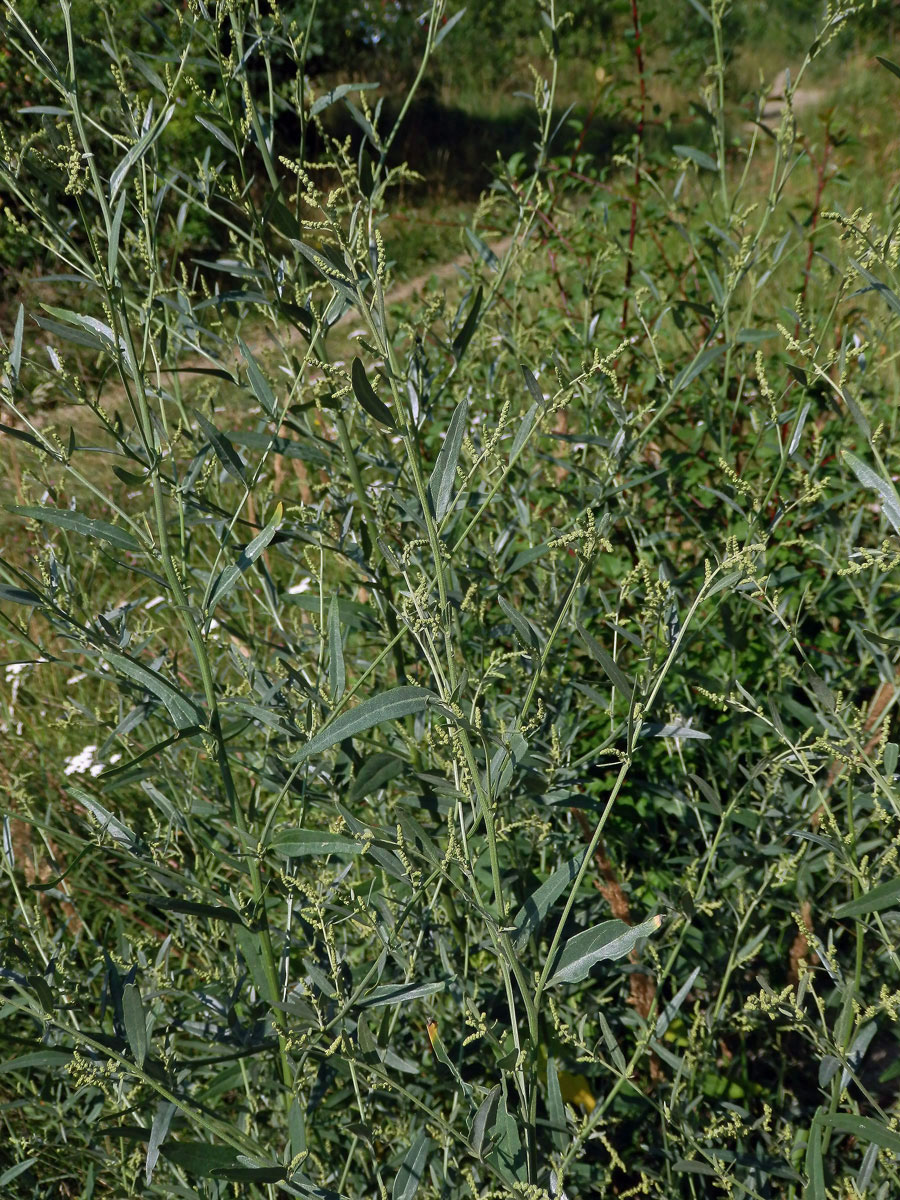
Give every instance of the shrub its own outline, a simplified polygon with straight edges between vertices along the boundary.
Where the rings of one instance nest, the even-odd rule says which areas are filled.
[[[856,181],[830,174],[841,146],[805,137],[789,98],[776,129],[737,130],[726,105],[723,5],[708,11],[709,71],[689,139],[650,153],[644,77],[631,149],[614,174],[554,139],[563,16],[546,5],[546,72],[535,79],[536,150],[503,163],[468,228],[459,285],[393,305],[384,218],[409,169],[388,163],[406,105],[386,127],[374,90],[354,82],[317,95],[305,72],[314,27],[250,2],[192,3],[169,14],[178,38],[150,79],[117,42],[103,48],[122,81],[116,106],[84,108],[71,7],[63,2],[64,57],[9,3],[2,24],[11,55],[57,97],[24,138],[6,141],[0,175],[17,219],[56,263],[54,301],[11,314],[2,383],[14,531],[0,565],[7,666],[4,871],[12,901],[3,939],[4,1077],[15,1080],[2,1182],[23,1196],[92,1195],[501,1196],[893,1194],[895,1175],[897,741],[893,737],[898,496],[894,487],[897,291],[892,208],[864,214]],[[409,99],[454,34],[436,0]],[[171,139],[177,113],[190,114],[208,142],[192,162]],[[329,107],[341,104],[363,133],[357,148],[327,132]],[[196,219],[220,251],[176,237]],[[817,51],[850,16],[830,12]],[[35,400],[53,396],[53,424]],[[485,223],[507,234],[491,248]]]

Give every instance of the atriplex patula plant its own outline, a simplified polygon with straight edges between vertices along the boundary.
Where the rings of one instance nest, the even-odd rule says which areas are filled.
[[[14,220],[44,247],[56,296],[13,315],[3,376],[4,427],[31,554],[3,558],[4,633],[15,657],[6,733],[30,725],[38,753],[10,771],[4,866],[13,904],[4,957],[4,1032],[22,1105],[7,1114],[15,1186],[171,1196],[277,1193],[301,1196],[678,1195],[825,1196],[825,1185],[894,1188],[896,1140],[883,1094],[862,1067],[900,1008],[888,910],[897,901],[894,699],[866,711],[867,670],[892,683],[895,639],[879,588],[896,566],[896,542],[879,538],[873,502],[900,533],[883,397],[896,378],[888,346],[898,318],[891,227],[845,210],[822,213],[838,259],[810,283],[810,237],[788,216],[806,153],[789,94],[778,130],[758,130],[735,152],[724,96],[723,4],[708,11],[713,62],[703,94],[711,145],[680,145],[654,165],[640,140],[611,229],[608,207],[569,204],[548,181],[598,182],[553,153],[563,12],[543,6],[546,71],[534,73],[535,153],[505,166],[473,219],[459,297],[430,293],[397,310],[382,219],[410,172],[391,151],[428,66],[465,27],[432,0],[420,69],[391,124],[370,81],[316,88],[305,71],[317,5],[293,15],[247,0],[174,7],[156,22],[156,49],[134,55],[111,13],[102,46],[117,94],[105,108],[82,108],[78,35],[64,0],[62,51],[6,2],[2,31],[38,91],[18,136],[6,135],[0,174]],[[30,1139],[17,1118],[41,1099],[67,1139]],[[48,716],[83,735],[90,752],[55,756]],[[480,235],[487,213],[509,233],[502,257]],[[758,1081],[790,1059],[808,1067],[796,1080]],[[817,51],[849,16],[829,11]],[[41,412],[35,397],[53,397],[64,419]],[[833,458],[851,428],[857,453]]]

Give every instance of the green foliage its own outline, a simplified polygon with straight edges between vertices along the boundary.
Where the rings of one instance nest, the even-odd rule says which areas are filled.
[[[63,2],[60,27],[7,0],[0,25],[15,76],[31,75],[45,111],[10,115],[0,158],[0,181],[13,228],[50,273],[5,317],[0,391],[7,508],[0,585],[4,646],[2,1030],[0,1184],[10,1196],[591,1197],[888,1197],[896,1193],[898,740],[896,726],[898,523],[896,198],[842,167],[851,148],[833,115],[817,126],[794,90],[780,115],[749,125],[728,103],[729,12],[694,8],[704,60],[698,101],[648,138],[655,82],[649,62],[632,55],[635,104],[601,85],[596,102],[629,126],[616,161],[601,160],[587,142],[592,115],[561,125],[557,97],[567,19],[545,4],[531,151],[497,161],[492,185],[470,217],[454,280],[396,300],[386,219],[412,172],[394,154],[404,118],[464,26],[436,0],[423,24],[398,5],[417,63],[393,116],[364,82],[310,83],[310,68],[343,10],[196,0],[154,13],[155,44],[137,66],[130,9],[111,11],[102,41]],[[818,30],[820,54],[851,18],[843,9]],[[118,79],[114,103],[80,75]]]

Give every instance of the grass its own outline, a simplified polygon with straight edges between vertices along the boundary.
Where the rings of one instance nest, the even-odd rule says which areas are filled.
[[[536,109],[537,151],[505,158],[475,212],[454,195],[410,206],[409,183],[390,179],[388,118],[353,155],[319,129],[321,167],[296,171],[266,139],[270,99],[258,80],[304,72],[303,40],[286,49],[270,19],[240,4],[223,14],[229,45],[246,47],[247,89],[197,10],[180,27],[192,69],[220,72],[215,92],[166,74],[147,129],[171,100],[193,95],[225,168],[214,182],[181,157],[176,136],[140,137],[152,84],[110,45],[124,84],[120,107],[84,112],[60,62],[35,64],[60,102],[34,133],[40,157],[13,143],[3,156],[3,185],[69,275],[47,311],[31,301],[8,314],[3,386],[6,520],[0,598],[6,645],[2,1001],[2,1186],[17,1196],[592,1196],[887,1197],[896,1190],[897,803],[897,292],[892,189],[875,134],[844,142],[836,133],[868,95],[896,105],[895,77],[882,66],[837,90],[829,137],[810,112],[753,143],[733,99],[718,5],[706,38],[710,89],[696,108],[618,144],[618,163],[590,154],[577,126],[554,143],[565,65],[548,45]],[[228,247],[218,258],[173,243],[174,196]],[[428,254],[459,269],[393,304],[385,269],[418,276]],[[609,87],[598,120],[614,128],[634,101]],[[648,115],[666,87],[654,51],[645,61]],[[8,42],[24,60],[31,51],[7,5]],[[487,229],[507,235],[502,253],[481,248]]]

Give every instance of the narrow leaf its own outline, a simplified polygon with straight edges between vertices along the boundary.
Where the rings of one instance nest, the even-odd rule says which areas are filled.
[[[405,1004],[413,1000],[436,994],[444,990],[445,984],[442,980],[433,983],[402,985],[386,985],[377,987],[362,1000],[358,1002],[358,1007],[364,1009],[377,1008],[400,1004]]]
[[[154,125],[129,149],[122,161],[111,174],[110,181],[110,203],[113,202],[129,171],[144,155],[163,131],[175,112],[175,105],[169,105],[161,114]]]
[[[283,513],[283,504],[278,503],[271,519],[261,531],[245,546],[236,563],[230,564],[221,572],[213,587],[207,607],[207,612],[211,612],[232,589],[240,578],[268,546],[281,524]]]
[[[147,1052],[146,1016],[141,995],[137,984],[129,984],[124,989],[122,1001],[122,1008],[127,1040],[138,1067],[143,1068]]]
[[[691,363],[682,369],[676,377],[672,389],[673,395],[683,389],[724,353],[727,347],[723,342],[707,348]]]
[[[529,937],[538,930],[554,903],[574,881],[584,858],[583,854],[566,863],[553,872],[546,881],[537,888],[521,907],[514,920],[515,931],[512,940],[517,950],[523,950]]]
[[[351,92],[375,89],[381,85],[376,82],[371,83],[347,83],[338,85],[315,100],[310,108],[309,115],[314,116],[323,111],[328,107]]]
[[[328,621],[329,669],[329,686],[331,694],[331,699],[334,704],[339,703],[344,693],[346,680],[340,617],[340,610],[337,596],[333,595],[329,608]]]
[[[856,917],[878,912],[894,907],[900,907],[900,878],[894,878],[881,883],[872,888],[860,896],[837,907],[833,914],[835,918]]]
[[[118,548],[133,551],[140,551],[140,545],[132,534],[118,527],[101,520],[89,517],[74,511],[46,507],[26,506],[8,506],[8,511],[82,535],[88,538],[104,541]]]
[[[657,1020],[655,1032],[656,1038],[662,1038],[674,1018],[677,1014],[700,972],[700,967],[696,967],[690,974],[685,982],[673,998],[665,1007]]]
[[[477,322],[483,298],[483,288],[479,285],[465,322],[462,328],[453,340],[453,347],[457,360],[461,358],[469,344],[477,326]]]
[[[159,1155],[160,1149],[168,1131],[175,1108],[175,1104],[168,1101],[162,1101],[158,1107],[151,1126],[145,1161],[145,1177],[148,1184],[152,1181],[152,1177]]]
[[[597,962],[620,959],[629,953],[641,939],[649,936],[661,927],[664,919],[659,914],[636,926],[629,926],[618,919],[601,923],[569,939],[559,953],[550,983],[572,983],[582,981]]]
[[[900,1133],[888,1128],[884,1122],[875,1118],[858,1116],[847,1113],[835,1113],[837,1114],[822,1116],[822,1124],[829,1126],[837,1132],[873,1143],[895,1154],[900,1154]]]
[[[14,382],[18,381],[21,363],[24,326],[24,306],[20,303],[14,328],[13,339],[8,362],[12,372]]]
[[[471,1143],[477,1154],[482,1154],[486,1136],[494,1124],[501,1093],[501,1086],[497,1083],[487,1094],[472,1121],[470,1137]]]
[[[531,623],[501,596],[498,596],[498,602],[501,608],[512,624],[520,640],[527,649],[534,651],[539,650],[541,642],[538,633]]]
[[[110,665],[121,673],[142,686],[164,704],[178,730],[185,730],[203,724],[202,712],[194,703],[159,673],[117,653],[106,651],[105,656]]]
[[[633,697],[634,685],[621,669],[612,657],[587,631],[580,622],[576,620],[576,628],[591,655],[601,666],[615,687],[622,695],[626,703],[630,705]]]
[[[536,406],[541,406],[545,403],[542,392],[536,378],[526,365],[522,364],[521,369],[526,386]]]
[[[900,535],[900,499],[892,483],[884,479],[868,466],[851,453],[845,450],[842,456],[850,466],[860,483],[865,487],[877,491],[881,498],[883,510],[895,531]]]
[[[527,411],[520,424],[511,446],[509,460],[511,465],[517,459],[535,425],[535,421],[539,407],[536,401]]]
[[[278,406],[271,388],[259,367],[250,349],[242,339],[238,337],[238,342],[243,356],[247,364],[248,376],[252,389],[263,410],[270,419],[277,419],[278,413]]]
[[[39,595],[29,590],[15,587],[10,585],[0,584],[0,600],[5,600],[14,603],[35,606],[42,606],[45,602]]]
[[[122,222],[127,196],[127,192],[123,192],[119,199],[114,212],[109,237],[107,266],[109,279],[114,280],[115,278]]]
[[[897,77],[900,78],[900,67],[892,61],[879,55],[875,55],[877,61],[888,70]]]
[[[331,832],[308,829],[284,830],[273,838],[272,847],[276,852],[288,857],[324,856],[330,854],[341,856],[355,856],[361,852],[362,844],[353,838]]]
[[[434,39],[433,46],[435,49],[449,33],[455,25],[459,22],[466,12],[466,8],[464,7],[455,14],[446,20],[446,22],[437,33]]]
[[[331,721],[311,739],[293,758],[293,762],[301,761],[344,740],[385,722],[395,720],[423,711],[427,700],[434,694],[427,689],[411,685],[394,688],[370,698]]]
[[[442,520],[450,506],[458,461],[462,445],[468,408],[468,401],[465,397],[456,407],[450,421],[428,485],[428,490],[436,521]]]
[[[564,1103],[559,1082],[558,1069],[555,1058],[551,1056],[547,1062],[547,1108],[550,1125],[551,1136],[554,1146],[558,1151],[565,1152],[570,1142]]]
[[[222,146],[235,156],[239,156],[239,152],[233,141],[221,130],[215,124],[198,115],[194,118],[203,128],[213,135]]]
[[[390,428],[396,428],[395,421],[390,411],[377,396],[367,378],[364,366],[360,358],[356,356],[351,367],[351,378],[353,390],[357,400],[365,411],[376,420]]]
[[[86,792],[76,786],[70,786],[68,790],[75,800],[88,810],[101,826],[104,832],[109,834],[115,841],[130,848],[137,847],[137,838],[132,829],[117,818]]]
[[[432,1143],[423,1129],[413,1142],[394,1181],[392,1192],[392,1200],[413,1200],[418,1190],[424,1174],[428,1156]]]
[[[214,452],[224,468],[230,474],[240,483],[245,483],[245,466],[233,445],[226,435],[222,433],[201,413],[195,410],[195,415],[202,431],[209,442]]]
[[[711,156],[695,147],[686,145],[676,145],[672,147],[676,156],[683,159],[688,158],[704,169],[714,171],[718,169],[716,162]]]

